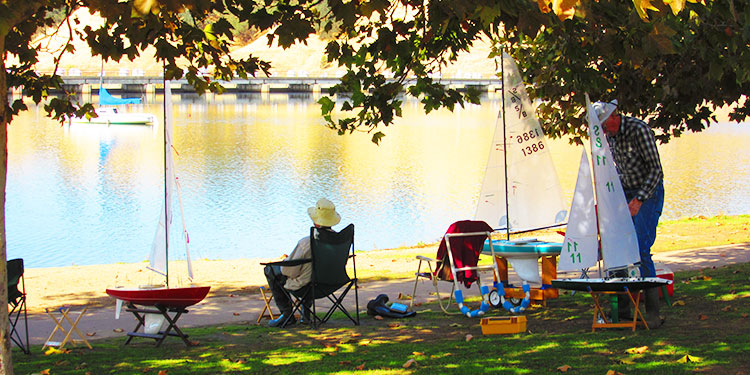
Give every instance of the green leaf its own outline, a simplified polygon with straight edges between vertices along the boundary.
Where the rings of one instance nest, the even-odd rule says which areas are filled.
[[[335,107],[335,103],[327,96],[323,96],[318,100],[318,104],[322,105],[321,106],[321,114],[324,115],[329,115],[333,111]]]

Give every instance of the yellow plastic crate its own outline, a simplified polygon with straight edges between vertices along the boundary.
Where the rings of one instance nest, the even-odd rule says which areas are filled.
[[[510,317],[499,317],[485,318],[481,319],[481,323],[482,333],[486,335],[491,334],[507,334],[518,333],[526,331],[526,326],[527,320],[525,316],[514,316]]]

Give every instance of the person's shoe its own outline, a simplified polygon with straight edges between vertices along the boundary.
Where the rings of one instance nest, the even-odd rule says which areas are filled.
[[[293,315],[289,316],[289,320],[285,323],[285,319],[286,320],[288,315],[287,314],[283,314],[276,319],[274,319],[269,321],[268,324],[269,327],[281,327],[281,328],[285,327],[290,326],[296,323],[296,319]]]

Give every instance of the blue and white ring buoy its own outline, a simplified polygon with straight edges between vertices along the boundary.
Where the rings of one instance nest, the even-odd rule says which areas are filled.
[[[489,301],[489,288],[486,286],[482,286],[480,289],[482,296],[482,301],[479,308],[475,310],[471,310],[463,304],[463,298],[461,290],[455,290],[454,294],[456,302],[462,314],[466,315],[468,317],[476,317],[484,315],[488,310],[490,306]]]
[[[526,295],[520,304],[521,305],[515,306],[510,302],[505,299],[505,294],[504,287],[502,282],[495,282],[494,284],[501,299],[501,305],[507,310],[512,313],[516,313],[523,312],[530,304],[530,287],[526,281],[523,281],[522,289]]]

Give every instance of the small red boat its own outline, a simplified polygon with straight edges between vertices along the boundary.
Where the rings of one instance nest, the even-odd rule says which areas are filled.
[[[195,304],[203,300],[210,290],[210,286],[203,286],[201,287],[164,288],[146,289],[128,289],[118,288],[106,289],[106,293],[115,298],[138,305],[151,306],[159,305],[168,308],[184,308]]]

